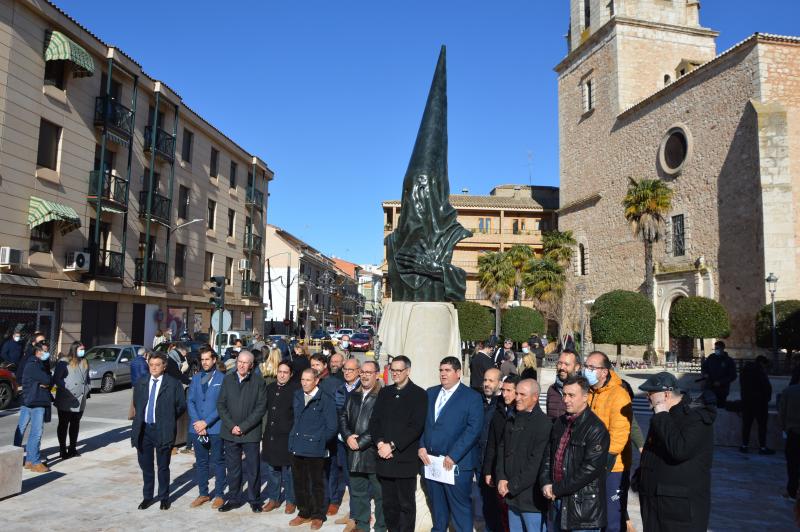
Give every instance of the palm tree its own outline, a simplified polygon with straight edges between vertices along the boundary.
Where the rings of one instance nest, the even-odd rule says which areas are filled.
[[[570,230],[563,231],[554,230],[543,234],[543,252],[545,256],[550,258],[562,266],[566,266],[572,259],[573,252],[574,248],[577,244]]]
[[[527,272],[524,276],[524,285],[526,292],[536,299],[543,302],[551,302],[560,298],[563,293],[566,282],[566,277],[564,269],[559,263],[552,258],[546,256],[540,259],[535,258],[529,262]]]
[[[629,222],[634,235],[643,241],[645,250],[645,295],[652,301],[654,267],[653,250],[653,244],[659,240],[662,235],[662,228],[667,214],[671,208],[672,190],[661,180],[642,179],[639,183],[634,179],[629,177],[629,186],[626,194],[622,202],[625,219]]]
[[[530,261],[535,255],[532,248],[527,245],[519,244],[513,246],[505,252],[515,271],[514,286],[514,296],[517,301],[522,300],[523,282],[523,277],[526,272]]]
[[[478,285],[483,292],[488,295],[495,308],[495,335],[500,336],[501,312],[501,303],[507,300],[514,285],[515,275],[514,267],[506,254],[502,252],[488,252],[478,257]]]

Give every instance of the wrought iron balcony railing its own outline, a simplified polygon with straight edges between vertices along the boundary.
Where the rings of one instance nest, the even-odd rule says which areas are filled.
[[[249,232],[244,234],[244,243],[243,247],[246,252],[255,254],[260,255],[262,250],[262,237],[258,235]]]
[[[156,154],[171,163],[174,159],[175,151],[175,136],[156,126],[155,150]],[[144,131],[144,150],[149,152],[152,148],[153,138],[153,126],[147,125]]]
[[[263,210],[264,200],[264,196],[263,192],[249,188],[246,194],[246,205],[251,206],[259,210]]]
[[[141,258],[135,259],[135,279],[138,284],[166,284],[167,263],[151,259],[148,262],[147,273],[147,277],[145,280],[144,269],[144,265],[145,259]]]
[[[169,225],[170,219],[170,207],[171,203],[170,199],[153,191],[151,201],[150,218],[164,224]],[[139,209],[140,217],[147,218],[147,208],[148,190],[142,190],[139,194]]]
[[[261,298],[261,284],[259,281],[249,280],[242,280],[242,297],[247,298]]]
[[[92,264],[90,270],[90,275],[94,277],[117,279],[122,279],[124,276],[124,255],[120,252],[116,252],[104,249],[95,249],[91,250],[92,258]]]
[[[88,201],[96,201],[98,197],[98,184],[99,186],[99,196],[103,201],[112,203],[123,211],[127,210],[128,196],[128,181],[116,175],[108,168],[104,166],[99,170],[94,170],[89,173],[89,185],[87,195]]]
[[[105,125],[119,133],[123,134],[128,140],[131,136],[133,131],[134,117],[133,111],[121,104],[113,98],[109,96],[101,96],[96,98],[95,103],[95,113],[94,120],[96,125]]]

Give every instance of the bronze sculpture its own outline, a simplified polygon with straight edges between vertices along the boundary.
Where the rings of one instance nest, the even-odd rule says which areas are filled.
[[[464,301],[466,285],[466,271],[451,264],[453,249],[457,243],[473,234],[457,222],[457,214],[449,201],[449,185],[447,159],[447,112],[445,47],[442,46],[423,116],[407,171],[404,177],[399,220],[395,231],[386,237],[388,272],[393,301]]]

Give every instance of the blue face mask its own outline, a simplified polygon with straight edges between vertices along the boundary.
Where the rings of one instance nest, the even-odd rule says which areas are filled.
[[[41,356],[41,360],[44,361],[48,360],[50,356],[50,353],[48,352],[43,352]]]
[[[83,358],[85,355],[85,351],[84,349],[81,349],[77,350],[77,355],[79,358]]]
[[[583,375],[587,380],[591,387],[592,386],[596,385],[599,381],[598,377],[595,370],[592,370],[585,368],[582,371]]]

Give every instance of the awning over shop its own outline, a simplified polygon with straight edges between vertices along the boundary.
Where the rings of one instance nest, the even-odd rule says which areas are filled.
[[[28,218],[28,224],[31,229],[45,223],[52,221],[56,223],[60,227],[60,231],[62,235],[81,227],[81,222],[79,217],[75,210],[70,207],[57,203],[48,201],[32,196],[30,200]]]
[[[46,61],[64,60],[69,61],[74,65],[73,73],[74,77],[84,77],[93,76],[95,69],[94,62],[90,54],[82,47],[61,32],[55,30],[50,32],[47,37],[44,57]]]

